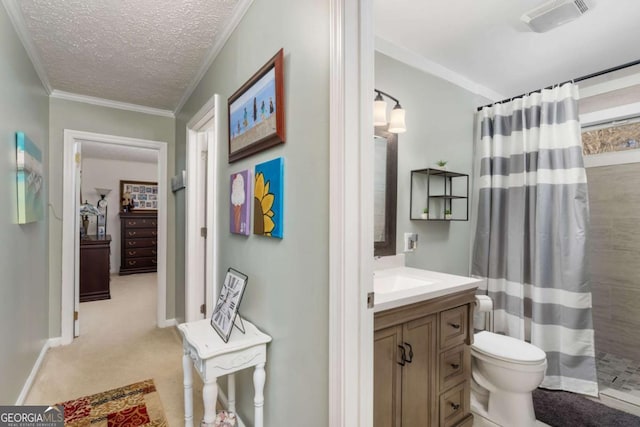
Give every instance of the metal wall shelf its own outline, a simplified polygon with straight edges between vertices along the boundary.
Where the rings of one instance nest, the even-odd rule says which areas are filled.
[[[410,220],[437,221],[468,221],[469,209],[469,174],[431,168],[411,170],[410,211]],[[424,200],[424,206],[428,207],[429,212],[426,218],[420,218],[423,208],[418,207],[419,211],[414,212],[414,199],[419,200]],[[446,218],[445,213],[446,209],[451,212],[450,218]],[[464,200],[465,203],[453,203]],[[454,185],[457,189],[454,195]],[[423,194],[413,194],[418,191]],[[443,201],[438,203],[435,201]]]

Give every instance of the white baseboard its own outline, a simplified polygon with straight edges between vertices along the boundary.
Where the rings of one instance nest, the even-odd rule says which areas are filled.
[[[15,405],[23,405],[26,398],[32,386],[38,372],[41,366],[45,356],[49,348],[56,347],[61,345],[61,337],[57,337],[55,338],[51,338],[46,341],[45,342],[31,371],[25,382],[25,383],[16,401]]]
[[[219,387],[218,392],[218,399],[225,409],[228,409],[228,399],[225,393]],[[236,414],[236,419],[238,427],[245,427],[244,423],[237,413]]]
[[[48,341],[49,344],[49,348],[52,348],[57,347],[62,345],[62,337],[56,337],[54,338],[50,338]]]
[[[158,327],[163,328],[175,326],[179,325],[178,324],[177,320],[174,318],[172,319],[167,319],[163,321],[158,324]]]

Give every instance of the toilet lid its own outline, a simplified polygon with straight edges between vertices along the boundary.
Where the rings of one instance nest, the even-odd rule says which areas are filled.
[[[520,364],[535,364],[543,362],[546,358],[545,352],[537,347],[524,341],[515,338],[484,331],[475,334],[472,349],[488,356],[509,362]]]

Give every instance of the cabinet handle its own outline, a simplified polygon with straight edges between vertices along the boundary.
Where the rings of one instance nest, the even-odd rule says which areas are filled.
[[[408,343],[406,342],[403,344],[409,348],[409,358],[407,359],[406,360],[407,363],[411,363],[414,355],[412,350],[412,346]]]
[[[135,265],[137,262],[138,261],[130,261],[127,263],[131,266]]]
[[[460,404],[455,403],[451,402],[450,404],[453,410],[458,410],[460,408]]]
[[[401,354],[401,361],[397,362],[399,365],[404,366],[405,366],[406,362],[406,351],[404,347],[405,346],[398,345],[399,350],[400,348]]]
[[[131,256],[135,256],[137,252],[135,251],[128,251],[128,255]]]
[[[157,255],[157,251],[156,250],[152,250],[151,252],[153,255]]]
[[[458,323],[449,323],[450,326],[455,329],[460,329],[460,324]]]
[[[152,237],[153,235],[154,237],[158,234],[157,233],[156,231],[152,231],[151,235],[152,233]]]
[[[157,243],[157,242],[152,240],[151,244],[152,242],[152,245],[156,245]]]
[[[134,246],[138,243],[134,241],[133,241],[129,241],[128,244],[130,246]]]
[[[136,221],[128,221],[127,225],[130,226],[132,226],[136,225]]]
[[[136,234],[136,232],[134,231],[129,231],[129,236],[135,236]]]
[[[455,363],[451,363],[450,365],[453,369],[457,369],[461,366],[459,364]]]
[[[157,264],[157,260],[152,260],[153,265],[154,264]]]

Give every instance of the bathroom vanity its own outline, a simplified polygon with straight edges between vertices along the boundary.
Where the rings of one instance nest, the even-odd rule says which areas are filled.
[[[470,391],[471,371],[470,348],[473,337],[473,307],[477,283],[476,279],[402,267],[386,270],[376,271],[374,282],[375,299],[374,332],[374,427],[451,426],[471,426],[473,422],[470,406]]]

